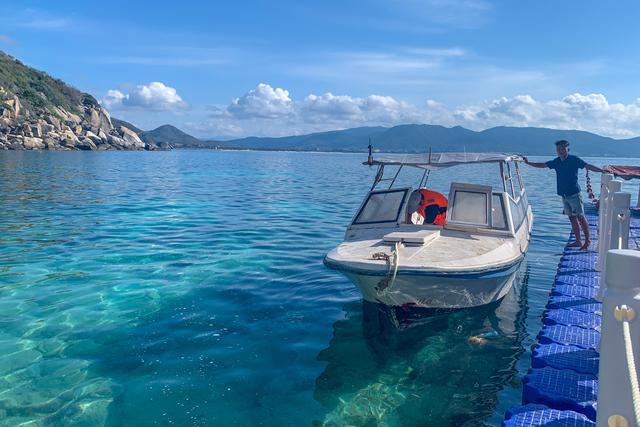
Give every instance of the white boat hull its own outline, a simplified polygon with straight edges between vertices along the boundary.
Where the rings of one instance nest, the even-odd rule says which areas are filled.
[[[360,289],[365,300],[376,303],[380,303],[391,306],[408,306],[426,308],[462,308],[479,306],[491,303],[500,299],[507,294],[514,282],[520,261],[507,269],[496,272],[480,273],[466,275],[433,275],[421,274],[417,275],[407,274],[398,275],[392,285],[385,288],[379,284],[385,277],[341,269],[343,273]]]

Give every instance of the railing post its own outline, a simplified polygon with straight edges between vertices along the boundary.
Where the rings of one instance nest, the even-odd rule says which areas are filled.
[[[622,192],[609,193],[607,209],[607,217],[606,232],[601,245],[599,242],[599,253],[606,252],[611,249],[628,249],[630,225],[630,206],[631,194]],[[606,283],[601,283],[595,299],[601,302],[603,301],[604,294],[606,287]],[[621,187],[621,182],[611,181],[608,186],[614,188]],[[602,259],[602,271],[606,270],[606,255],[597,260]]]
[[[632,383],[628,368],[629,364],[625,352],[625,341],[623,333],[623,322],[628,320],[634,347],[633,358],[637,366],[639,359],[636,355],[640,347],[640,341],[636,339],[638,330],[636,324],[639,320],[634,320],[640,309],[640,300],[636,299],[640,292],[640,251],[618,249],[608,251],[605,270],[601,284],[606,284],[603,306],[600,350],[597,422],[597,427],[606,427],[612,425],[636,425],[637,421],[634,412],[634,404],[631,391]]]
[[[611,227],[609,249],[628,249],[630,221],[630,214],[631,194],[624,192],[617,192],[612,194],[612,206]],[[605,269],[606,267],[606,257],[605,259]]]
[[[608,184],[613,180],[614,176],[606,173],[601,175],[601,181],[599,201],[599,218],[597,230],[598,230],[598,249],[597,270],[601,272],[604,264],[603,260],[604,254],[601,250],[600,242],[602,242],[604,233],[604,225],[606,221],[606,207],[608,199]]]
[[[603,271],[606,258],[606,251],[611,248],[610,241],[612,210],[612,204],[613,193],[621,191],[622,185],[622,181],[618,180],[611,180],[606,185],[607,190],[605,191],[606,195],[602,213],[602,221],[599,225],[598,257],[596,269],[599,271]],[[602,227],[602,234],[600,234],[600,227]]]

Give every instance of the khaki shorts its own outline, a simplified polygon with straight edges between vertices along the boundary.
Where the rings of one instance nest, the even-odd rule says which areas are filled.
[[[568,196],[562,196],[562,198],[564,209],[564,214],[570,216],[579,216],[584,215],[584,210],[582,198],[580,193],[576,193]]]

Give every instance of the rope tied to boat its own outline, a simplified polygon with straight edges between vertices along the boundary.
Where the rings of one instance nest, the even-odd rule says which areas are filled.
[[[372,255],[372,259],[377,260],[385,260],[387,264],[387,270],[384,277],[378,283],[375,288],[379,296],[387,293],[390,288],[392,288],[396,278],[399,264],[400,242],[395,242],[394,248],[392,251],[391,255],[384,252],[377,252]],[[391,259],[393,256],[393,265]]]
[[[630,380],[633,408],[637,426],[640,426],[640,387],[638,379],[632,343],[629,323],[635,316],[633,309],[625,305],[616,308],[614,312],[615,318],[622,323],[623,337],[628,373]]]
[[[593,203],[597,203],[598,201],[593,191],[591,179],[591,177],[588,169],[584,169],[586,170],[586,189],[589,199],[591,199]]]

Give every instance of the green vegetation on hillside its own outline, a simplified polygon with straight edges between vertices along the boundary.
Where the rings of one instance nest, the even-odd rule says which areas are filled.
[[[34,69],[25,65],[16,59],[0,51],[0,86],[17,95],[24,107],[33,112],[45,110],[51,111],[53,107],[57,106],[74,113],[81,113],[78,108],[79,105],[97,105],[98,103],[94,97],[67,85],[61,80],[54,78],[43,72]]]

